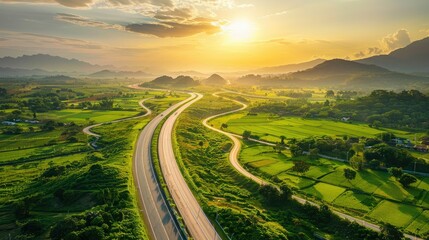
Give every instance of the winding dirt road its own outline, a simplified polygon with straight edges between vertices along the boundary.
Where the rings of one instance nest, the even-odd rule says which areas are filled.
[[[241,174],[251,179],[259,184],[272,184],[256,176],[249,172],[241,166],[238,160],[238,156],[241,148],[241,143],[239,139],[243,137],[242,136],[224,131],[213,127],[208,124],[208,121],[218,117],[241,111],[247,108],[247,104],[238,101],[230,98],[222,97],[243,106],[241,108],[223,113],[211,116],[203,120],[203,125],[208,128],[212,130],[220,133],[225,135],[230,138],[233,142],[233,147],[229,155],[229,159],[234,168]],[[332,210],[333,213],[344,219],[346,219],[352,222],[356,222],[360,225],[378,232],[380,232],[381,227],[380,226],[366,221],[346,214],[335,210]],[[294,195],[291,197],[298,202],[302,204],[308,203],[315,206],[319,206],[318,204],[307,200],[298,196]],[[274,146],[275,144],[254,139],[248,139],[251,141],[257,142],[265,145]],[[404,234],[405,237],[411,239],[424,240],[420,238],[409,234]],[[238,94],[243,95],[243,94],[227,90],[223,93],[234,93]],[[212,96],[221,97],[217,95],[223,92],[218,92],[213,94]],[[246,96],[252,96],[247,94],[246,94]]]

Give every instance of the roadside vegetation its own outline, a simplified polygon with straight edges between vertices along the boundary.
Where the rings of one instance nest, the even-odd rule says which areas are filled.
[[[146,104],[159,111],[180,100],[183,96],[161,92],[148,92],[130,89],[111,83],[100,84],[91,82],[78,86],[71,84],[57,82],[54,86],[36,82],[17,84],[9,84],[5,86],[7,94],[0,97],[0,123],[0,175],[0,239],[148,239],[138,210],[132,178],[132,158],[135,141],[139,132],[151,117],[110,124],[105,124],[92,130],[102,136],[97,144],[98,149],[94,150],[87,145],[91,138],[82,133],[83,127],[91,124],[144,114],[138,103],[142,98],[155,97]]]
[[[414,171],[428,173],[427,153],[421,152],[414,146],[427,144],[428,135],[420,127],[397,130],[399,129],[377,127],[360,122],[352,122],[336,118],[306,117],[298,117],[292,113],[286,114],[290,102],[283,103],[276,100],[262,102],[246,96],[246,102],[251,105],[249,111],[220,117],[211,121],[214,126],[243,136],[243,146],[240,156],[240,160],[244,166],[252,172],[277,185],[287,184],[300,195],[356,216],[362,217],[382,224],[387,223],[404,231],[423,236],[429,235],[429,225],[423,222],[428,221],[427,214],[429,203],[427,183],[429,178],[417,175],[413,175]],[[378,101],[381,96],[389,96],[391,102],[401,101],[397,99],[422,99],[426,97],[415,90],[399,94],[383,91],[375,91],[368,97],[363,97],[353,102],[352,98],[337,100],[331,107],[348,102],[350,111],[362,101]],[[259,139],[276,143],[274,147],[248,141],[248,138]],[[392,111],[398,108],[394,103],[389,110],[387,106],[381,111]],[[271,113],[270,106],[281,106],[277,108],[280,112]],[[389,118],[389,126],[394,127],[395,123]],[[299,111],[305,111],[302,106]],[[306,109],[311,112],[311,106]]]
[[[204,127],[201,122],[205,117],[237,108],[231,101],[206,94],[203,99],[193,105],[180,116],[175,131],[176,142],[178,149],[175,153],[180,153],[178,159],[187,180],[200,202],[204,210],[217,227],[222,229],[223,233],[235,239],[311,239],[316,236],[337,239],[365,239],[382,239],[378,234],[354,224],[339,219],[326,207],[319,208],[309,205],[302,205],[290,199],[290,184],[282,186],[280,191],[273,187],[267,186],[263,187],[239,174],[230,164],[228,158],[228,153],[232,145],[229,139]]]

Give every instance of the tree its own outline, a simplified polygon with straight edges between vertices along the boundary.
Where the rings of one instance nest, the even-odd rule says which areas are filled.
[[[380,231],[381,238],[384,240],[399,240],[403,239],[403,233],[399,231],[396,227],[388,223],[386,223],[382,225]]]
[[[354,150],[356,154],[356,156],[360,156],[360,153],[363,153],[364,149],[364,144],[360,143],[356,143],[352,144],[352,150]]]
[[[309,158],[313,160],[315,160],[319,158],[319,149],[315,148],[313,148],[309,150]]]
[[[56,125],[54,121],[52,120],[47,120],[49,121],[45,122],[45,124],[41,126],[41,129],[44,131],[50,131],[55,130],[55,125]]]
[[[43,226],[39,220],[30,220],[21,227],[21,232],[25,234],[34,235],[36,236],[41,234],[43,231]]]
[[[242,135],[243,139],[247,140],[251,135],[251,131],[245,130]]]
[[[0,88],[0,97],[3,97],[7,95],[7,90],[4,88]]]
[[[374,159],[370,161],[369,162],[369,168],[374,169],[372,170],[376,170],[380,168],[381,162],[378,160]]]
[[[283,146],[285,143],[285,139],[287,138],[283,135],[281,135],[280,138],[281,141],[280,142]]]
[[[349,162],[351,166],[351,167],[358,171],[363,170],[364,164],[364,160],[362,156],[356,156],[356,155],[352,157],[349,161]]]
[[[409,187],[410,184],[417,182],[417,178],[412,175],[405,173],[400,177],[399,182],[405,187]]]
[[[310,164],[306,163],[308,162],[302,161],[294,161],[294,166],[292,167],[292,171],[294,171],[302,174],[308,171],[309,171],[310,167]]]
[[[274,145],[273,148],[276,152],[281,153],[281,151],[285,148],[283,144],[280,143],[276,143],[275,147]]]
[[[356,175],[356,171],[353,170],[349,168],[345,168],[344,171],[344,177],[349,181],[355,179]]]
[[[399,179],[403,174],[402,168],[394,167],[390,167],[392,168],[388,168],[388,170],[389,174],[397,179]]]
[[[294,144],[290,146],[290,150],[293,158],[294,157],[300,156],[304,153],[303,152],[302,148],[295,144]]]
[[[203,141],[200,141],[199,144],[200,147],[203,147],[204,143]]]
[[[327,90],[326,93],[325,97],[327,98],[331,98],[335,97],[335,94],[333,90]]]
[[[226,123],[222,123],[221,128],[222,129],[228,128],[228,125]]]

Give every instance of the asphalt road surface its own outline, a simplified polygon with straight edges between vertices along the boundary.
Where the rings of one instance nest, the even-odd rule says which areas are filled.
[[[187,184],[181,172],[174,155],[172,140],[172,134],[175,122],[179,115],[192,104],[201,99],[203,96],[197,93],[192,93],[196,98],[185,104],[181,107],[165,121],[160,133],[158,145],[158,153],[161,167],[164,178],[170,193],[182,217],[189,232],[193,239],[201,240],[204,239],[221,239],[213,226],[203,211]]]
[[[146,222],[147,228],[149,229],[151,238],[156,240],[173,239],[185,239],[182,232],[168,206],[169,204],[162,193],[162,190],[158,182],[154,168],[151,153],[151,146],[154,133],[157,127],[163,119],[181,105],[196,97],[192,93],[189,98],[172,106],[150,121],[145,127],[139,136],[136,145],[133,162],[133,168],[135,184],[138,190],[139,200]]]

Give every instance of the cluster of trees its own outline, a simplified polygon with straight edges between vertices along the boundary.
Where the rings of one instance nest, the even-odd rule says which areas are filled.
[[[58,110],[62,109],[66,107],[66,104],[62,102],[61,101],[57,96],[46,96],[44,97],[40,97],[32,98],[25,102],[25,104],[33,114],[33,118],[37,118],[37,113],[48,112],[46,111],[53,110]]]
[[[388,169],[389,174],[392,176],[405,187],[409,187],[410,184],[417,182],[417,178],[412,175],[407,173],[403,173],[402,168],[394,167],[392,167]]]
[[[273,185],[268,184],[264,184],[260,186],[259,191],[259,192],[269,204],[274,205],[284,204],[286,201],[290,200],[292,195],[292,191],[287,185],[283,184],[278,188]]]
[[[376,160],[380,163],[388,167],[394,166],[395,167],[406,167],[418,160],[410,154],[407,150],[390,146],[384,143],[380,143],[372,146],[364,151],[364,159],[368,161]]]
[[[98,240],[105,239],[114,222],[122,220],[120,215],[114,216],[109,212],[102,210],[96,211],[89,211],[84,214],[72,216],[60,221],[54,225],[50,232],[50,238],[54,240],[67,239],[89,239]]]
[[[88,101],[82,102],[79,103],[78,106],[79,109],[85,109],[102,110],[107,110],[120,109],[118,108],[114,108],[114,100],[110,98],[103,98],[97,103],[93,103]]]
[[[283,91],[285,90],[276,92],[276,95],[279,96],[284,96],[294,98],[311,98],[312,96],[312,92],[308,91],[299,92],[295,91]]]
[[[279,114],[280,116],[287,115],[299,116],[309,118],[322,118],[339,119],[345,116],[350,117],[353,121],[366,122],[371,126],[378,127],[410,128],[425,129],[429,128],[429,113],[426,109],[429,104],[429,97],[416,90],[404,91],[397,93],[391,91],[381,90],[375,90],[370,95],[353,99],[357,96],[356,92],[343,91],[333,95],[331,91],[327,92],[327,96],[336,96],[337,102],[311,103],[303,99],[291,100],[283,102],[264,103],[251,108],[251,112],[257,113],[259,112]]]

